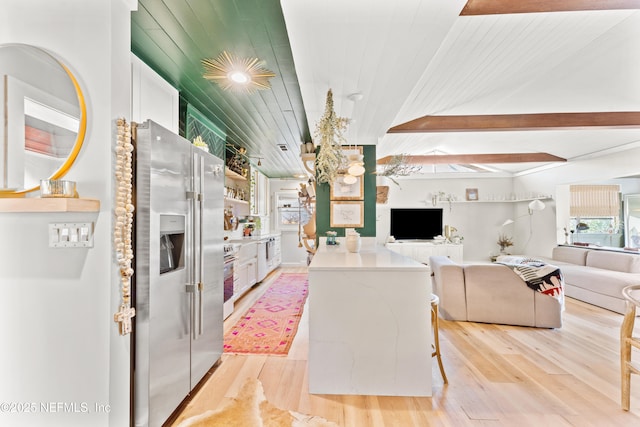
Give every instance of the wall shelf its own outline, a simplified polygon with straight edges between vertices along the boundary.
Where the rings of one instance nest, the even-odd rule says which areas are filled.
[[[225,165],[225,176],[231,179],[239,181],[247,181],[247,178],[233,171],[227,167]]]
[[[38,212],[99,212],[100,208],[100,201],[96,199],[74,198],[0,198],[0,212],[10,213],[11,212],[17,213]]]
[[[539,197],[535,198],[522,199],[504,200],[458,200],[449,202],[455,204],[466,203],[476,203],[474,204],[481,203],[515,203],[530,202],[536,200],[546,201],[547,200],[552,200],[552,197]],[[438,203],[450,203],[446,200],[439,200]]]
[[[242,204],[247,204],[247,206],[249,202],[248,201],[236,199],[232,198],[224,197],[224,201],[227,202]]]

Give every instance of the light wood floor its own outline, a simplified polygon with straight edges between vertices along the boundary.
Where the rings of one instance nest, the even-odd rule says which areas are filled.
[[[444,386],[434,359],[433,368],[433,397],[427,398],[330,395],[312,395],[308,394],[307,371],[308,319],[305,310],[298,332],[288,356],[267,356],[223,355],[221,364],[178,418],[176,424],[184,418],[220,407],[237,394],[245,378],[254,377],[262,382],[267,399],[280,408],[323,417],[345,427],[410,426],[640,426],[640,376],[632,376],[631,411],[625,413],[620,406],[619,336],[622,315],[567,298],[563,329],[553,330],[464,322],[440,321],[441,348],[449,384]],[[236,304],[236,310],[225,322],[225,331],[233,325],[281,272],[299,272],[305,269],[278,269]]]

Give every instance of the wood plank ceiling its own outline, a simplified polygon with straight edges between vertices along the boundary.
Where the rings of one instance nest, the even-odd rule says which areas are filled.
[[[640,16],[638,1],[548,0],[526,0],[519,2],[500,0],[477,0],[377,2],[326,0],[281,0],[309,121],[314,123],[321,112],[321,100],[328,87],[333,88],[339,114],[355,118],[352,141],[377,144],[377,158],[400,154],[412,156],[472,155],[507,154],[545,153],[571,161],[640,146],[640,129],[630,128],[638,124],[635,117],[623,127],[610,123],[611,127],[545,125],[534,131],[515,126],[508,130],[473,129],[458,122],[441,131],[432,130],[427,133],[386,133],[391,129],[425,116],[433,121],[453,116],[482,120],[483,116],[498,116],[547,114],[563,121],[563,114],[588,114],[582,117],[601,119],[600,113],[637,113],[640,109]],[[491,164],[491,169],[513,174],[533,170],[547,162]],[[344,100],[350,92],[361,92],[364,99],[354,106]]]
[[[227,142],[246,149],[254,166],[261,157],[261,171],[271,177],[288,177],[305,172],[299,156],[299,144],[311,139],[282,12],[278,0],[201,0],[172,1],[139,0],[138,10],[132,13],[132,52],[150,66],[179,91],[182,99],[191,104],[227,132]],[[223,91],[215,84],[203,78],[202,58],[216,58],[224,50],[240,57],[256,57],[265,61],[265,67],[275,72],[276,76],[270,80],[272,88],[249,95]]]
[[[388,130],[388,134],[404,133],[473,132],[500,131],[515,131],[607,129],[640,129],[640,112],[582,112],[572,113],[478,115],[457,115],[425,116],[394,126]],[[589,0],[575,0],[560,2],[553,0],[529,0],[518,2],[507,2],[500,0],[468,0],[459,16],[500,15],[504,14],[609,10],[640,8],[640,0],[608,0],[596,2]],[[450,163],[464,164],[531,163],[566,162],[566,159],[546,153],[504,153],[502,154],[463,154],[413,155],[404,156],[407,162],[413,164],[433,165]],[[391,155],[378,159],[378,164],[387,164],[391,159]]]
[[[520,0],[404,0],[397,2],[382,0],[203,0],[170,1],[139,0],[139,11],[132,13],[132,51],[181,91],[181,96],[228,132],[228,142],[247,148],[249,155],[263,158],[261,170],[271,177],[284,177],[305,171],[299,157],[299,142],[310,140],[309,125],[314,126],[322,113],[327,89],[332,88],[337,115],[354,119],[346,135],[351,144],[376,144],[379,159],[400,153],[414,156],[511,154],[514,163],[491,163],[487,169],[516,174],[546,163],[537,161],[522,163],[523,154],[549,153],[548,159],[573,159],[640,146],[640,130],[617,125],[601,114],[628,113],[636,125],[640,102],[640,16],[640,0]],[[266,60],[266,66],[278,75],[270,81],[274,89],[247,96],[228,93],[202,78],[201,58],[215,58],[222,50]],[[574,113],[587,120],[597,117],[606,119],[607,126],[552,126],[550,122],[534,131],[512,124],[524,117],[555,117],[556,122]],[[419,119],[442,122],[443,115],[459,117],[444,130],[415,133],[386,133]],[[508,116],[512,127],[508,131],[487,127],[478,130],[478,121]],[[348,95],[361,92],[363,99],[356,102]],[[477,157],[483,161],[499,157]],[[278,144],[289,148],[284,153]]]

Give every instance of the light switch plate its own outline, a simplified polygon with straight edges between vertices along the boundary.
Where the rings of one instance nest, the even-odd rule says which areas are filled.
[[[84,248],[93,247],[93,242],[94,226],[93,222],[88,222],[84,223],[49,223],[49,247],[55,248],[84,247]]]

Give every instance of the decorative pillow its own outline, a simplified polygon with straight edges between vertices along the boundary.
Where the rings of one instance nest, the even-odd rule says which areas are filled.
[[[570,263],[583,266],[586,265],[586,261],[587,255],[590,251],[589,249],[584,249],[572,247],[567,247],[560,246],[553,248],[552,258],[558,261]]]
[[[633,273],[640,273],[640,255],[628,254],[610,251],[592,250],[587,256],[587,260],[586,265],[591,267],[622,272]]]

